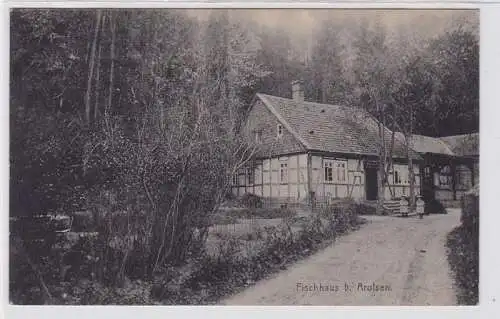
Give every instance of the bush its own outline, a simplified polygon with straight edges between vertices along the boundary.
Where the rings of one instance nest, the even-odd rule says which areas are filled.
[[[430,214],[447,214],[446,208],[445,207],[440,201],[436,199],[433,199],[425,203],[425,207],[424,210],[425,214],[429,215]]]
[[[479,292],[478,288],[479,278],[479,188],[476,187],[463,196],[461,201],[462,211],[461,221],[462,225],[456,228],[448,234],[447,240],[448,256],[448,261],[453,272],[458,289],[457,295],[458,303],[468,305],[476,305],[479,300],[478,296]]]
[[[448,262],[449,262],[457,288],[457,299],[459,305],[476,305],[480,299],[478,298],[479,292],[478,288],[479,278],[479,235],[472,235],[463,225],[456,228],[448,234],[447,239]]]
[[[242,197],[241,196],[240,203],[244,206],[248,208],[261,208],[263,205],[262,199],[257,195],[249,193],[245,193]]]
[[[337,203],[325,208],[320,211],[320,216],[327,219],[333,218],[333,222],[335,222],[337,231],[341,232],[341,233],[358,224],[358,215],[365,210],[365,205],[352,201],[343,202]]]
[[[461,202],[462,211],[461,218],[462,225],[470,232],[473,234],[477,234],[479,230],[479,191],[478,187],[468,192],[462,197]]]
[[[287,208],[234,208],[232,209],[228,209],[224,210],[224,216],[230,216],[236,218],[246,219],[251,218],[276,219],[279,218],[290,218],[295,216],[298,214],[295,210]]]
[[[238,217],[237,217],[233,215],[219,214],[215,214],[217,215],[212,216],[211,221],[212,225],[223,225],[234,224],[238,222]]]
[[[268,209],[262,208],[264,209],[256,209],[251,211],[250,213],[253,217],[269,219],[280,218],[289,218],[293,217],[297,215],[297,213],[295,210],[287,208],[276,208]]]
[[[330,206],[338,207],[343,210],[352,210],[357,215],[376,215],[377,213],[377,209],[376,204],[369,204],[351,199],[347,199],[345,200],[339,201],[332,204]],[[385,208],[382,213],[383,215],[388,213],[389,212]]]

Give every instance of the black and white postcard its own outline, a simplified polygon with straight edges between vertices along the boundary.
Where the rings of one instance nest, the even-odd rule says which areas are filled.
[[[9,183],[8,297],[10,305],[95,305],[434,306],[478,305],[479,299],[479,59],[479,9],[363,9],[109,8],[74,8],[10,8],[9,91],[10,128]]]

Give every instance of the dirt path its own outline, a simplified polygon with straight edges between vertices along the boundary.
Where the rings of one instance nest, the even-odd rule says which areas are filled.
[[[459,224],[459,210],[450,210],[449,214],[428,216],[422,220],[412,217],[406,219],[398,217],[369,217],[369,223],[360,230],[340,238],[335,244],[269,279],[261,281],[254,286],[222,302],[228,305],[443,305],[455,305],[456,301],[446,255],[445,244],[446,234]]]

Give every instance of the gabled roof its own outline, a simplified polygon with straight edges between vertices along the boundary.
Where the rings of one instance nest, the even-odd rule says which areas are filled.
[[[377,121],[366,111],[350,107],[301,101],[263,94],[256,95],[278,119],[303,145],[305,149],[329,152],[377,156],[380,143]],[[400,158],[406,158],[406,148],[401,138],[395,137],[393,152],[393,157]],[[392,132],[384,127],[384,137],[386,145],[390,147]],[[412,158],[419,158],[418,154],[411,151]]]
[[[421,153],[428,153],[448,155],[453,156],[454,154],[447,144],[438,138],[431,137],[422,135],[413,134],[412,137],[411,146],[416,152]]]
[[[438,154],[452,156],[459,156],[463,157],[470,156],[479,156],[479,133],[472,133],[470,134],[449,136],[443,137],[433,137],[416,134],[412,135],[412,149],[421,154],[429,153],[434,154]],[[404,139],[403,133],[397,132],[397,134],[400,139]]]
[[[460,156],[479,156],[479,133],[472,133],[470,134],[458,135],[442,137],[440,138],[444,143],[448,145],[448,146],[455,155]]]

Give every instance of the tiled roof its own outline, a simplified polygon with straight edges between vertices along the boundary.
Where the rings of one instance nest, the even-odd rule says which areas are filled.
[[[444,137],[432,137],[414,134],[412,137],[412,148],[417,152],[421,154],[428,153],[455,156],[475,156],[479,155],[479,133],[473,133],[471,134],[450,136]],[[396,133],[400,138],[404,138],[401,132]]]
[[[280,115],[285,124],[293,130],[292,134],[296,135],[306,149],[330,152],[366,155],[378,155],[378,146],[381,142],[378,131],[378,126],[376,120],[364,110],[343,106],[324,104],[295,100],[262,94],[257,94],[258,98],[262,100],[267,107]],[[406,158],[406,151],[403,141],[399,138],[395,138],[393,157],[400,158]],[[391,132],[384,127],[384,136],[385,142],[389,148],[391,141]],[[412,158],[419,158],[417,153],[412,152]]]
[[[445,143],[446,143],[453,153],[458,156],[479,156],[479,133],[472,133],[471,134],[448,136],[439,138]]]
[[[454,155],[454,154],[447,144],[438,138],[431,137],[422,135],[418,135],[414,134],[412,137],[412,148],[416,151],[420,153],[431,153],[435,154]]]

